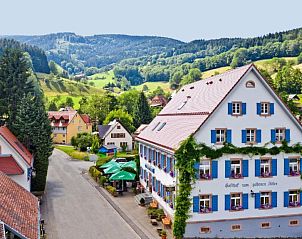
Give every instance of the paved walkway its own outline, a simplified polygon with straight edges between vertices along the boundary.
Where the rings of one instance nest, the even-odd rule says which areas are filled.
[[[45,219],[45,227],[48,239],[96,239],[94,238],[111,239],[119,238],[128,239],[133,239],[140,238],[136,232],[125,221],[98,191],[82,176],[81,172],[87,169],[91,164],[90,162],[76,161],[69,160],[69,156],[62,152],[55,149],[53,154],[50,158],[50,163],[47,181],[46,192],[42,200],[41,210],[43,219]]]

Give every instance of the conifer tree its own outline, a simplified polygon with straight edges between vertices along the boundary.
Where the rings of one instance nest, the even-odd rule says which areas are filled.
[[[52,152],[51,126],[41,98],[38,96],[33,96],[29,94],[23,97],[17,107],[16,112],[15,119],[12,123],[10,127],[12,131],[17,137],[30,151],[34,157],[34,168],[36,171],[36,177],[32,179],[32,191],[44,191],[46,180],[48,165],[48,159]]]
[[[148,124],[151,122],[152,118],[151,110],[146,97],[144,93],[142,92],[141,92],[138,98],[134,107],[133,118],[134,122],[134,126],[137,128],[138,127],[142,124]]]

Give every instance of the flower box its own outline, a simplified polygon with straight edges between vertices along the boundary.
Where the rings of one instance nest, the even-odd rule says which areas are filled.
[[[211,208],[203,207],[200,208],[200,213],[209,213],[213,210]]]
[[[166,167],[162,170],[166,173],[167,173],[167,169]]]
[[[290,174],[292,176],[299,176],[300,175],[300,171],[291,171]]]
[[[242,206],[238,205],[236,206],[231,206],[231,210],[235,211],[239,211],[243,209]]]
[[[233,173],[231,176],[231,178],[238,179],[242,178],[242,175],[240,173],[236,174]]]
[[[268,204],[263,204],[259,207],[262,209],[271,209],[272,207],[272,205]]]
[[[300,203],[297,201],[295,202],[289,202],[289,206],[292,207],[300,207]]]
[[[261,177],[270,177],[271,175],[271,173],[269,172],[263,172],[265,173],[261,173]]]
[[[171,172],[169,173],[171,177],[174,177],[174,172],[173,171],[169,171]]]
[[[200,174],[200,179],[204,179],[208,180],[211,179],[211,175],[209,174]]]

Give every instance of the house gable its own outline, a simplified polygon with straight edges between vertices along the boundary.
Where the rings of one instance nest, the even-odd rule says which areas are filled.
[[[207,119],[194,134],[197,141],[205,143],[209,145],[213,143],[211,139],[211,130],[220,129],[231,129],[231,143],[237,146],[242,146],[247,145],[242,140],[242,130],[249,128],[257,129],[261,130],[261,143],[256,144],[261,146],[271,141],[271,130],[278,128],[286,128],[290,129],[291,138],[299,140],[302,135],[302,127],[283,102],[267,83],[254,66],[252,66],[245,75],[235,86]],[[246,105],[246,111],[244,115],[236,116],[229,115],[228,108],[228,104],[232,102],[240,102]],[[265,102],[272,103],[274,110],[273,114],[265,117],[257,114],[257,105],[261,102]],[[292,140],[291,139],[290,144],[298,143]],[[249,87],[252,82],[256,87]]]

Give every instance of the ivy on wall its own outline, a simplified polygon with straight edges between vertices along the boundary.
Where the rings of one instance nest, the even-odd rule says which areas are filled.
[[[176,200],[176,204],[173,228],[173,234],[176,239],[182,239],[185,232],[186,222],[190,215],[189,211],[192,203],[190,197],[193,183],[195,182],[195,170],[194,166],[195,162],[200,160],[200,157],[206,157],[212,159],[216,159],[223,156],[223,154],[231,154],[260,155],[270,154],[271,155],[276,155],[282,152],[287,153],[302,153],[302,147],[299,143],[292,146],[288,146],[287,142],[283,141],[280,147],[274,146],[270,148],[265,146],[263,147],[250,146],[242,147],[237,147],[231,144],[225,144],[220,148],[212,148],[202,143],[201,144],[197,144],[192,135],[184,141],[183,141],[179,148],[175,153],[176,163],[176,168],[178,171],[178,186]]]

